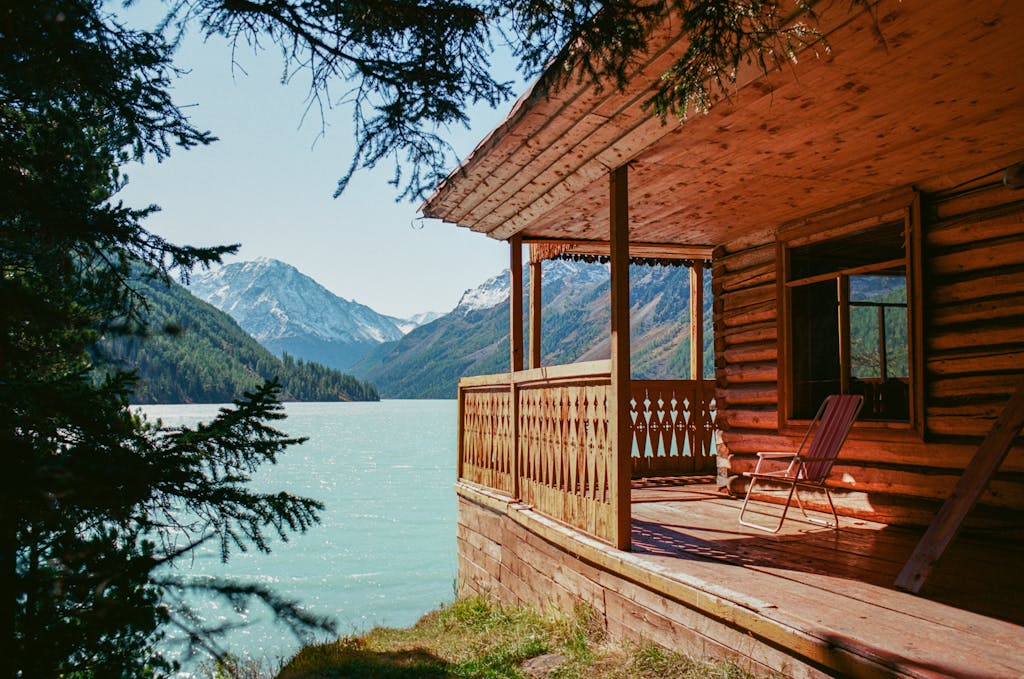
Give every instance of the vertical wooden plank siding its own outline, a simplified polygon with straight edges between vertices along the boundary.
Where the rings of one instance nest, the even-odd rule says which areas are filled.
[[[523,280],[522,247],[521,237],[517,235],[510,238],[510,367],[511,372],[517,372],[523,369]]]
[[[530,265],[529,320],[529,365],[530,369],[541,367],[541,343],[542,321],[542,260],[535,261],[531,259]]]
[[[615,509],[617,535],[613,543],[618,549],[629,550],[631,539],[630,490],[632,438],[629,413],[631,366],[630,362],[629,285],[628,166],[622,166],[610,172],[609,205],[610,235],[611,345],[611,388],[609,402],[609,418],[612,447],[616,462],[612,483],[612,502]]]

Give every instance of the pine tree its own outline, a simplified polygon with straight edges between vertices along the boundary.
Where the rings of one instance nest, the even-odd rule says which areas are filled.
[[[174,578],[168,567],[208,541],[217,540],[225,557],[235,548],[268,549],[267,536],[305,530],[317,521],[318,502],[284,494],[257,494],[247,488],[248,477],[260,464],[273,463],[286,446],[297,442],[271,426],[281,415],[273,382],[253,391],[206,426],[169,431],[144,421],[127,409],[132,376],[117,372],[98,384],[90,376],[95,342],[100,336],[138,331],[145,302],[127,282],[132,262],[143,261],[161,276],[217,261],[230,247],[202,249],[175,246],[146,231],[140,223],[149,210],[132,210],[111,200],[120,183],[119,167],[129,158],[165,157],[173,144],[185,148],[210,142],[212,136],[191,126],[171,101],[166,89],[173,74],[169,45],[157,35],[126,29],[104,15],[99,1],[10,3],[0,13],[0,300],[0,448],[5,466],[0,491],[0,676],[134,677],[170,669],[154,647],[170,624],[182,628],[197,644],[216,650],[214,635],[184,606],[181,592],[201,585]],[[265,591],[228,582],[202,585],[236,600],[245,596],[261,597],[296,627],[324,624]]]

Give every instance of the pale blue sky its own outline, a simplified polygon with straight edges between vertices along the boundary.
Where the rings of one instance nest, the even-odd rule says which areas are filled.
[[[240,254],[226,261],[267,256],[290,263],[340,296],[366,304],[380,312],[402,317],[423,311],[451,310],[465,289],[474,287],[508,265],[508,245],[458,227],[430,220],[412,226],[419,203],[395,203],[396,190],[387,183],[391,176],[391,165],[356,175],[341,198],[331,198],[338,179],[349,165],[351,146],[349,113],[339,107],[327,112],[327,127],[322,137],[319,112],[313,109],[303,123],[308,89],[300,74],[288,85],[281,85],[282,62],[273,45],[258,55],[247,49],[235,54],[235,68],[227,42],[216,37],[206,42],[189,35],[175,61],[190,72],[174,85],[174,97],[198,127],[211,130],[220,140],[209,147],[174,152],[169,160],[127,167],[130,182],[120,197],[134,207],[156,202],[163,210],[146,221],[149,229],[179,244],[204,245],[241,242]],[[451,141],[462,159],[501,120],[512,104],[508,101],[498,112],[484,107],[472,111],[472,130],[453,130]],[[141,3],[149,6],[132,10],[132,23],[147,24],[141,13],[157,10],[157,3]],[[345,89],[340,82],[333,90],[339,96]]]

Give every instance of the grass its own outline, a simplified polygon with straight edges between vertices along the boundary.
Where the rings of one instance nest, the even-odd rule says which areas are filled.
[[[551,654],[545,676],[561,679],[583,678],[590,679],[671,679],[744,679],[752,676],[732,664],[693,660],[652,644],[609,643],[595,614],[584,608],[568,614],[552,610],[543,612],[523,607],[505,607],[481,597],[463,599],[427,615],[409,629],[378,628],[361,637],[345,637],[335,642],[307,647],[281,669],[276,679],[320,679],[350,677],[384,679],[469,677],[487,679],[529,677],[524,664],[531,659]]]

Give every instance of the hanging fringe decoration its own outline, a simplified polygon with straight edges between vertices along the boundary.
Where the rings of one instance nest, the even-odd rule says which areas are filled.
[[[630,264],[634,265],[659,266],[668,266],[675,267],[684,266],[688,268],[698,265],[705,269],[711,269],[711,260],[702,260],[644,257],[630,257]],[[547,257],[547,259],[557,259],[565,261],[606,264],[610,262],[610,257],[606,255],[583,254],[568,252],[563,252],[558,254]],[[531,244],[531,260],[533,256],[532,249],[535,245]]]

